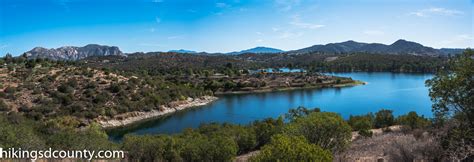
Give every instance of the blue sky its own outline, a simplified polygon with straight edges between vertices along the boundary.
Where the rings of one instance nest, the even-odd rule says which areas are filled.
[[[0,0],[0,57],[8,52],[17,55],[38,46],[53,48],[69,45],[76,46],[83,46],[90,43],[118,46],[125,52],[167,51],[173,49],[186,49],[198,51],[217,52],[237,51],[258,46],[266,46],[288,50],[303,48],[308,46],[350,40],[390,44],[399,39],[404,39],[414,41],[437,48],[446,47],[474,47],[473,16],[473,0],[326,0],[199,0],[54,0]]]

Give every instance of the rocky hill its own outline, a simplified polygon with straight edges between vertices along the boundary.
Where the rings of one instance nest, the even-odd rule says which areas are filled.
[[[97,56],[120,55],[124,55],[118,47],[112,46],[105,46],[94,44],[90,44],[83,47],[66,46],[54,49],[48,49],[41,47],[37,47],[25,53],[28,58],[45,58],[53,60],[71,60],[73,61],[83,59],[92,56]]]

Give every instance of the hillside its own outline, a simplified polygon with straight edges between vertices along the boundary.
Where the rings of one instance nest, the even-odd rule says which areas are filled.
[[[435,56],[444,55],[443,51],[429,47],[424,46],[418,43],[405,40],[401,39],[389,45],[386,45],[378,43],[363,43],[352,41],[352,40],[344,42],[338,43],[331,43],[324,45],[315,45],[310,47],[292,51],[288,52],[291,54],[318,53],[352,53],[361,52],[377,54],[405,54],[416,55],[431,56]]]
[[[275,53],[281,53],[286,51],[284,51],[279,49],[266,47],[256,47],[254,48],[249,49],[245,50],[244,50],[237,52],[231,52],[227,54],[235,54],[233,55],[248,53],[262,54]]]
[[[91,122],[99,118],[112,118],[119,114],[135,111],[163,110],[163,106],[175,101],[187,99],[189,97],[197,97],[204,96],[207,92],[193,87],[189,87],[163,80],[159,77],[138,77],[131,75],[126,76],[112,72],[106,69],[97,69],[85,67],[74,63],[57,62],[40,60],[30,60],[26,61],[26,58],[18,57],[20,58],[6,59],[6,66],[0,65],[0,111],[10,111],[23,113],[24,115],[37,120],[48,120],[60,116],[72,116],[86,125]]]

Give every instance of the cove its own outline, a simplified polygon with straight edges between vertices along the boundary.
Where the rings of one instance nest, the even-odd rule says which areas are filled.
[[[369,84],[352,87],[311,89],[307,89],[249,94],[240,94],[220,95],[218,100],[210,104],[203,106],[189,109],[166,116],[125,127],[113,129],[108,131],[110,139],[114,141],[120,141],[125,134],[135,134],[139,135],[152,134],[169,134],[178,133],[187,128],[195,128],[204,123],[218,122],[219,123],[248,124],[255,120],[259,120],[271,117],[275,118],[288,112],[289,109],[301,106],[312,108],[318,107],[323,111],[335,112],[341,114],[346,120],[351,114],[354,115],[364,114],[370,112],[375,112],[383,108],[393,110],[395,115],[403,114],[414,111],[426,117],[432,117],[431,106],[432,103],[428,95],[428,87],[425,86],[425,81],[433,77],[433,74],[405,73],[394,73],[378,72],[374,73],[362,72],[353,72],[349,73],[327,73],[331,75],[350,77],[356,80],[367,82]]]

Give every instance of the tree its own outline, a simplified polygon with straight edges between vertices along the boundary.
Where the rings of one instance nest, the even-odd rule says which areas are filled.
[[[358,131],[358,134],[364,137],[371,137],[372,135],[372,133],[370,129],[372,129],[373,125],[373,115],[370,113],[366,115],[356,116],[352,116],[352,114],[349,118],[348,123],[351,127],[353,131]]]
[[[65,83],[61,85],[56,89],[60,92],[63,93],[72,93],[74,90],[74,88]]]
[[[412,129],[416,129],[425,128],[430,125],[430,121],[422,116],[418,116],[418,115],[416,112],[412,111],[405,115],[398,116],[397,123],[401,125],[407,126]]]
[[[438,119],[446,120],[440,129],[436,131],[445,155],[450,158],[459,160],[468,159],[473,157],[472,150],[474,150],[474,50],[468,49],[461,55],[451,60],[448,67],[439,72],[431,79],[425,83],[430,87],[429,94],[433,103],[432,109]]]
[[[320,112],[320,108],[308,109],[306,107],[300,106],[298,108],[294,109],[290,109],[286,115],[285,113],[285,118],[286,118],[291,121],[295,120],[297,118],[304,117],[308,115],[313,112]]]
[[[263,147],[262,146],[261,152],[251,159],[251,161],[324,161],[328,162],[332,161],[332,155],[330,151],[323,149],[317,145],[308,143],[308,141],[302,136],[290,136],[279,134],[272,137],[271,142]]]
[[[369,113],[365,115],[360,115],[356,116],[350,115],[348,122],[348,123],[351,127],[353,131],[365,130],[369,130],[373,128],[374,118],[373,114],[371,113]]]
[[[9,53],[7,53],[3,59],[4,59],[7,64],[12,63],[13,59],[13,56]]]
[[[29,60],[25,63],[25,67],[28,68],[34,68],[35,67],[37,63],[35,59],[31,59]]]
[[[324,149],[330,150],[334,152],[339,152],[346,148],[349,144],[351,137],[351,129],[349,125],[343,120],[341,116],[335,113],[323,112],[314,112],[303,118],[298,118],[286,126],[284,131],[290,135],[303,136],[311,143],[319,146]]]
[[[261,146],[267,144],[270,140],[272,136],[276,134],[281,133],[284,124],[282,118],[278,118],[277,120],[270,118],[269,118],[262,121],[255,121],[252,125],[252,126],[255,131],[258,143],[258,146]]]
[[[121,89],[122,89],[120,85],[112,83],[108,89],[109,91],[113,93],[117,93],[121,91]]]
[[[438,73],[431,79],[425,83],[430,87],[429,94],[433,103],[433,112],[438,116],[452,116],[458,114],[460,119],[467,121],[471,128],[474,127],[474,56],[474,50],[468,49],[460,56],[450,61],[448,68],[443,70]]]
[[[374,124],[376,128],[384,128],[393,125],[395,120],[394,119],[393,112],[392,110],[382,109],[378,111],[375,116]]]

